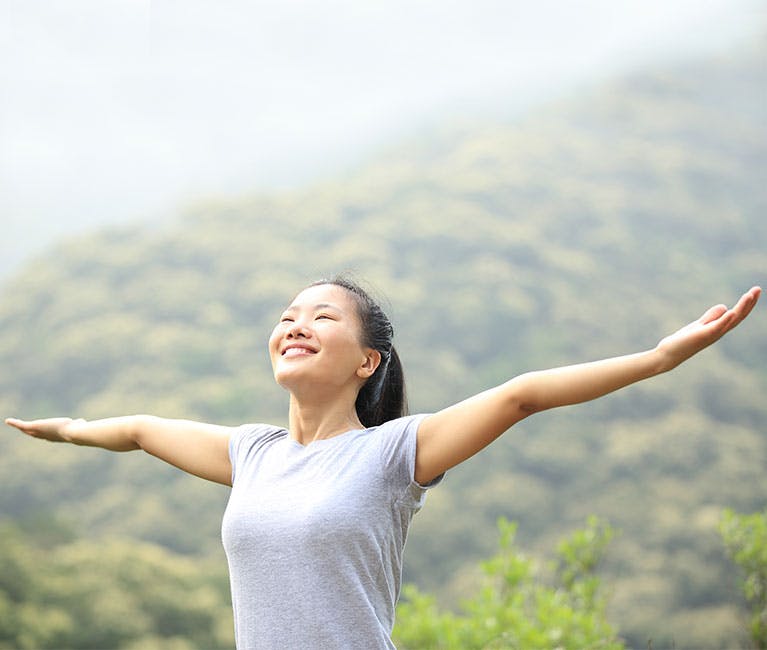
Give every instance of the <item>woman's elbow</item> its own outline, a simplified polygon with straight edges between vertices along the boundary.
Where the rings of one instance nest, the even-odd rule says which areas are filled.
[[[126,417],[126,429],[125,431],[127,438],[135,444],[137,449],[143,449],[147,435],[157,423],[157,416],[146,414],[137,414]]]
[[[509,408],[517,413],[520,420],[540,411],[545,410],[532,388],[532,377],[534,373],[528,373],[518,376],[512,379],[505,384],[505,390]]]

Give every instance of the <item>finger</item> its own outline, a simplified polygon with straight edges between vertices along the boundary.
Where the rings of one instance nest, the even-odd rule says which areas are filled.
[[[8,418],[5,422],[9,425],[14,427],[26,433],[28,433],[35,428],[35,421],[25,421],[20,419],[14,418]]]
[[[756,304],[761,294],[761,287],[753,287],[740,298],[738,302],[732,309],[739,314],[739,321],[744,319],[749,314]]]
[[[19,420],[14,420],[10,421],[6,420],[6,423],[22,432],[23,434],[34,437],[38,437],[39,434],[33,429],[29,427],[27,423]]]
[[[725,331],[731,330],[744,320],[752,310],[757,302],[761,291],[759,287],[755,287],[743,294],[733,308],[728,311],[726,315],[726,322],[727,326]]]
[[[42,432],[36,425],[36,421],[26,421],[15,418],[6,418],[5,423],[16,428],[25,434],[34,437],[41,437]]]
[[[6,423],[10,426],[14,427],[26,433],[29,431],[29,423],[24,421],[13,418],[6,419]]]
[[[722,317],[728,310],[727,306],[723,304],[718,304],[710,308],[700,317],[699,322],[704,325],[712,322]]]

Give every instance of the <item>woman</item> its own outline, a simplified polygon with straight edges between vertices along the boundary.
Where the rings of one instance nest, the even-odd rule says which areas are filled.
[[[221,529],[229,564],[238,648],[390,648],[395,605],[399,592],[403,549],[411,516],[423,505],[426,491],[449,469],[473,456],[521,419],[545,409],[588,401],[643,379],[671,370],[736,327],[755,306],[761,291],[757,286],[745,293],[731,310],[720,304],[646,352],[584,364],[524,374],[434,414],[407,416],[402,369],[392,342],[393,328],[377,304],[358,286],[344,278],[317,283],[302,291],[285,311],[268,341],[275,380],[290,392],[289,429],[262,424],[227,427],[141,415],[92,421],[57,418],[29,421],[8,418],[7,423],[34,437],[122,451],[141,449],[195,475],[233,487]]]

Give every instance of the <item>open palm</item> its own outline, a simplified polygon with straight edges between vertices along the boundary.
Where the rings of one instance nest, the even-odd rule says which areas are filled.
[[[701,317],[661,340],[656,348],[663,352],[669,363],[669,369],[673,368],[692,356],[715,342],[739,324],[750,312],[757,302],[761,293],[761,287],[753,287],[738,300],[733,308],[729,309],[723,304],[712,306]]]

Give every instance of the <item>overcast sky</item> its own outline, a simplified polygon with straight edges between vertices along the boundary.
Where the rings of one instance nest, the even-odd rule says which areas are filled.
[[[109,221],[165,215],[198,195],[294,186],[331,173],[371,154],[388,141],[418,132],[419,126],[462,115],[503,114],[585,83],[648,63],[732,46],[762,27],[763,11],[755,0],[333,0],[0,0],[0,274],[59,235]]]

